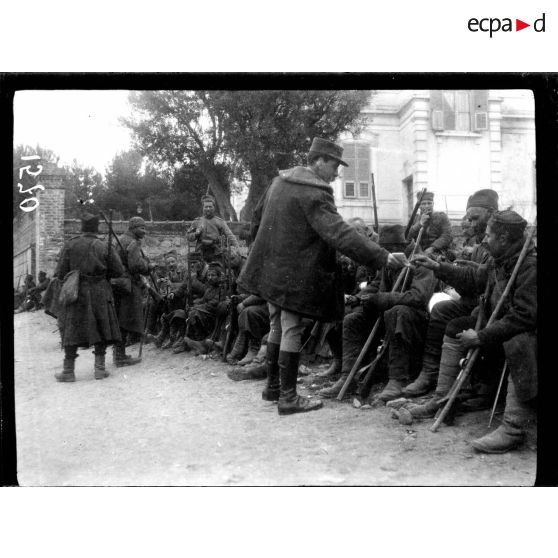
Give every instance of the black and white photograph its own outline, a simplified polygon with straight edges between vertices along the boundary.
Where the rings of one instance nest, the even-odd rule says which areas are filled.
[[[443,73],[393,81],[360,75],[357,86],[335,74],[320,82],[291,75],[247,80],[234,76],[193,80],[193,88],[151,76],[146,85],[130,76],[86,86],[81,83],[17,88],[13,97],[13,391],[18,485],[27,487],[140,486],[192,487],[533,486],[537,481],[539,416],[538,378],[537,205],[540,176],[537,98],[528,80],[445,78]]]

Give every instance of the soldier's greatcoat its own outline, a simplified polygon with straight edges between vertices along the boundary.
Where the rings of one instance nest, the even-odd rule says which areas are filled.
[[[143,286],[141,275],[147,275],[149,270],[149,260],[142,254],[141,243],[129,230],[119,238],[122,250],[118,247],[119,254],[126,271],[127,276],[131,277],[131,293],[127,294],[123,294],[115,291],[114,295],[120,327],[130,332],[143,333]]]
[[[222,253],[221,246],[221,240],[228,242],[229,247],[238,247],[238,241],[227,225],[224,220],[217,216],[209,218],[202,216],[193,221],[187,235],[189,241],[196,241],[196,252],[202,255],[202,258],[208,263],[215,259],[220,257]],[[196,233],[197,228],[201,230],[201,234],[197,237]]]
[[[69,271],[80,269],[80,276],[78,298],[76,302],[67,306],[58,306],[63,346],[87,347],[100,342],[110,344],[121,341],[120,332],[111,288],[107,278],[120,276],[125,272],[118,255],[112,251],[110,261],[108,255],[108,245],[91,233],[85,233],[80,236],[70,239],[63,248],[54,275],[62,281]]]
[[[451,225],[447,215],[443,212],[432,212],[430,219],[426,225],[420,243],[422,249],[425,250],[430,247],[439,252],[445,252],[450,246],[452,242]],[[412,226],[409,233],[409,237],[416,240],[421,227],[419,219],[418,222]]]
[[[509,294],[493,324],[480,330],[478,334],[481,346],[488,348],[502,343],[511,375],[518,397],[524,401],[537,396],[537,334],[537,258],[536,249],[532,244],[522,264]],[[484,310],[487,320],[495,308],[511,275],[523,246],[525,240],[521,240],[511,246],[505,254],[498,258],[492,258],[486,263],[477,268],[457,267],[442,263],[436,274],[441,279],[451,284],[470,290],[483,291],[488,280],[490,284],[489,296]],[[474,312],[478,312],[478,306]]]
[[[336,257],[336,250],[360,263],[378,268],[384,266],[387,260],[388,252],[359,233],[342,219],[335,207],[333,189],[310,169],[305,167],[297,167],[279,173],[264,195],[256,210],[254,218],[257,234],[246,263],[239,277],[238,284],[243,291],[258,295],[281,308],[322,321],[329,322],[343,319],[344,303],[341,279],[341,269]]]

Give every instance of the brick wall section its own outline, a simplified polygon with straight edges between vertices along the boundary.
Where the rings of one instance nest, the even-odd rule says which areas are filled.
[[[157,222],[146,222],[147,234],[143,242],[145,253],[153,262],[163,264],[164,254],[172,250],[176,251],[180,259],[185,262],[188,249],[185,235],[192,221],[159,221]],[[246,242],[249,231],[249,223],[237,222],[227,222],[228,226],[238,239],[243,253],[247,253]],[[80,219],[66,219],[64,223],[64,238],[68,239],[79,234],[81,230]],[[113,229],[117,235],[123,234],[128,228],[128,221],[113,221]],[[108,233],[108,226],[102,220],[99,227],[99,236],[106,240]],[[191,243],[190,250],[194,251],[194,243]],[[62,246],[62,241],[57,244],[59,250]]]
[[[37,216],[36,211],[27,213],[22,211],[18,215],[13,221],[13,283],[15,288],[19,284],[23,284],[25,274],[30,273],[36,276],[35,263],[36,223]]]

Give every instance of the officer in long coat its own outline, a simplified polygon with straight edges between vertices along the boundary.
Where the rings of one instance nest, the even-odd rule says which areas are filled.
[[[460,369],[459,362],[469,349],[479,347],[483,353],[497,351],[502,352],[510,371],[503,422],[496,430],[479,439],[472,441],[473,447],[479,451],[490,453],[504,453],[523,443],[525,426],[532,416],[531,407],[538,390],[537,377],[537,256],[535,246],[531,243],[509,293],[493,323],[487,327],[482,324],[478,332],[474,330],[477,308],[472,315],[451,320],[446,329],[436,390],[432,399],[425,404],[409,409],[414,418],[425,418],[434,414],[440,405],[438,401],[448,392]],[[515,267],[525,242],[524,233],[527,222],[513,210],[494,212],[488,223],[486,239],[491,256],[487,263],[476,267],[458,267],[436,262],[422,256],[417,256],[416,263],[433,269],[436,276],[445,281],[471,289],[484,290],[488,282],[488,295],[483,307],[485,319],[491,315],[502,295]],[[493,370],[493,374],[498,374],[501,370]]]
[[[114,294],[119,324],[121,331],[121,341],[115,345],[113,356],[115,365],[119,367],[137,364],[141,359],[132,357],[125,353],[126,340],[128,333],[143,334],[143,281],[142,276],[148,275],[150,270],[155,267],[144,254],[141,245],[141,240],[146,234],[145,220],[137,216],[130,219],[128,231],[119,237],[119,255],[126,271],[126,275],[131,281],[131,291],[127,293],[114,287]]]
[[[325,139],[314,138],[309,152],[307,168],[300,166],[281,172],[264,194],[255,211],[253,228],[257,233],[245,266],[240,275],[238,285],[246,292],[258,295],[269,303],[270,325],[266,359],[268,371],[267,385],[262,394],[263,400],[278,401],[278,414],[289,414],[320,409],[322,401],[312,402],[297,395],[296,388],[304,316],[328,323],[342,319],[344,306],[340,267],[337,262],[336,250],[360,263],[376,267],[389,266],[400,267],[403,261],[360,234],[342,219],[336,209],[331,183],[336,178],[339,165],[349,166],[342,159],[343,148]]]
[[[107,279],[123,275],[124,269],[118,255],[113,250],[109,256],[108,244],[96,236],[99,220],[97,216],[87,213],[82,218],[82,234],[69,240],[62,249],[54,275],[62,282],[70,271],[79,270],[79,285],[77,302],[64,306],[59,306],[59,320],[61,325],[62,343],[65,353],[62,373],[55,373],[55,378],[61,382],[75,382],[74,366],[78,347],[86,348],[94,344],[95,359],[94,372],[95,379],[102,379],[109,375],[105,368],[105,351],[107,345],[121,342],[121,336],[111,288]]]

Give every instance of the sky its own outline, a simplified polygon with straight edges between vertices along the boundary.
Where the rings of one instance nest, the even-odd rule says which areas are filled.
[[[74,158],[81,164],[94,167],[103,174],[107,165],[112,161],[114,155],[131,147],[131,136],[129,130],[120,124],[118,118],[129,115],[130,109],[127,100],[128,91],[121,90],[107,91],[50,91],[30,90],[16,92],[14,99],[14,144],[26,144],[34,147],[37,143],[51,150],[61,157],[59,165],[71,164]]]

